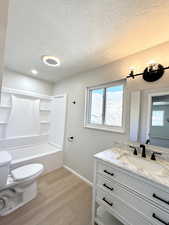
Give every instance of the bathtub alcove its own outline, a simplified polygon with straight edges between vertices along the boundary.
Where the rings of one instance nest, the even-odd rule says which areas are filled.
[[[14,168],[31,163],[43,163],[45,169],[44,174],[52,171],[63,166],[63,155],[62,157],[64,138],[65,129],[66,109],[66,104],[67,98],[65,94],[57,96],[50,96],[42,95],[32,92],[18,90],[5,88],[2,88],[1,100],[0,109],[0,151],[5,150],[9,152],[12,156],[12,163],[11,167]]]

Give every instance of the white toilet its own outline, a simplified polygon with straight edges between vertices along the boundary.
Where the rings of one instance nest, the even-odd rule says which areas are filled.
[[[43,172],[44,168],[45,167],[41,164],[30,164],[20,167],[17,168],[13,170],[10,170],[10,167],[12,159],[11,155],[6,151],[0,151],[0,216],[3,216],[8,214],[12,212],[18,208],[22,206],[36,197],[37,193],[37,187],[36,178]]]

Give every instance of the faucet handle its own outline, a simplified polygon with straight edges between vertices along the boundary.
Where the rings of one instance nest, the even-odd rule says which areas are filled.
[[[137,152],[137,148],[134,146],[129,145],[130,148],[134,150],[133,154],[135,155],[139,154]]]
[[[156,160],[156,155],[162,155],[162,153],[160,152],[153,152],[151,156],[151,160]]]

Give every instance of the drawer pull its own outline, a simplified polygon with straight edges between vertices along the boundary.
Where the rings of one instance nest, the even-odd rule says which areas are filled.
[[[106,170],[104,170],[104,174],[105,173],[109,175],[114,176],[114,173],[112,173]]]
[[[103,186],[112,191],[115,189],[110,187],[104,183]]]
[[[169,223],[166,222],[159,217],[155,215],[157,214],[153,213],[152,217],[164,224],[167,225],[169,225]]]
[[[113,206],[113,203],[111,203],[108,201],[107,201],[105,197],[102,199],[102,200],[108,204],[109,206]]]
[[[169,205],[169,201],[167,201],[163,199],[160,197],[159,197],[155,194],[153,194],[153,197]]]

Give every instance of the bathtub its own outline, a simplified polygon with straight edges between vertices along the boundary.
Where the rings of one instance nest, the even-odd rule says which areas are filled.
[[[44,172],[44,173],[48,173],[63,166],[63,157],[62,150],[51,145],[47,143],[42,143],[44,144],[40,144],[27,147],[22,147],[13,149],[11,148],[6,150],[12,155],[12,160],[11,169],[31,163],[41,163],[43,164],[45,169]]]

